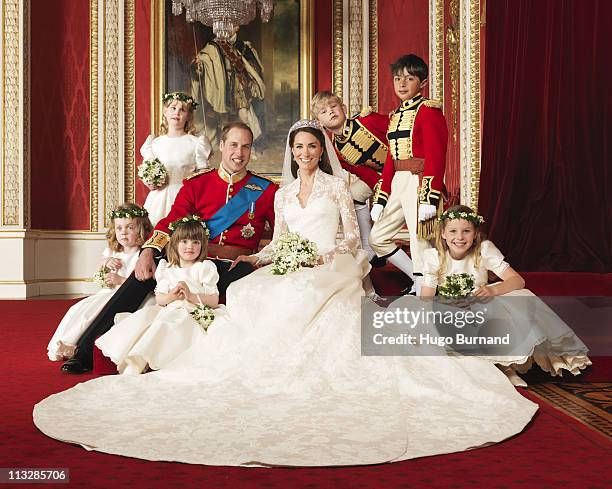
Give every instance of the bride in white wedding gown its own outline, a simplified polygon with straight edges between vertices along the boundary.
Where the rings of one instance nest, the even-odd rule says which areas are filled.
[[[359,233],[353,205],[345,181],[322,170],[341,176],[343,172],[321,133],[311,121],[300,121],[291,129],[287,160],[301,169],[294,180],[286,161],[282,188],[277,193],[275,203],[276,222],[272,244],[250,260],[269,264],[274,240],[289,229],[318,243],[321,265],[282,276],[272,275],[266,266],[228,287],[226,314],[217,318],[209,329],[209,334],[166,369],[139,376],[112,376],[95,379],[45,399],[34,407],[34,423],[48,436],[99,451],[146,459],[215,465],[272,465],[305,466],[372,464],[464,450],[504,440],[525,428],[538,406],[518,394],[503,373],[487,361],[469,357],[369,357],[361,355],[360,331],[360,302],[363,295],[362,280],[369,268],[359,247]],[[342,225],[343,238],[336,242],[339,221]]]

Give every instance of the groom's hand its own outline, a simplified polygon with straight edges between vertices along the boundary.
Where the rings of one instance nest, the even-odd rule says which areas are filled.
[[[141,253],[138,259],[134,269],[136,278],[140,281],[145,281],[153,277],[156,269],[155,264],[153,258],[153,250],[149,248],[145,248]]]
[[[252,255],[240,255],[233,261],[228,270],[228,271],[233,269],[239,262],[247,262],[251,264],[251,265],[255,267],[259,261],[259,257]]]

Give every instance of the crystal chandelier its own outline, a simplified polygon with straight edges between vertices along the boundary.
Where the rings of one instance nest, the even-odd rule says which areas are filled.
[[[212,26],[214,35],[221,40],[227,40],[238,31],[240,25],[245,25],[253,21],[256,15],[258,5],[262,22],[266,22],[270,20],[273,9],[273,0],[172,0],[172,11],[174,15],[181,15],[184,6],[186,13],[186,21],[191,22],[198,21],[207,26]]]

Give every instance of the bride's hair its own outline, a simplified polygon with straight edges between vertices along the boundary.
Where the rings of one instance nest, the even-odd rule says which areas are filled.
[[[320,144],[323,150],[319,163],[320,170],[328,174],[333,175],[333,171],[327,154],[325,142],[325,138],[321,130],[310,126],[304,126],[306,127],[301,127],[291,132],[289,136],[289,147],[292,148],[294,143],[295,137],[299,132],[306,132],[316,137]],[[291,172],[294,178],[297,178],[298,165],[292,154],[291,156]]]

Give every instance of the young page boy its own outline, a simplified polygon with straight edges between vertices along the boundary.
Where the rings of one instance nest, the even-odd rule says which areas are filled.
[[[368,240],[371,228],[370,215],[366,202],[371,197],[381,178],[380,173],[388,156],[388,146],[386,134],[389,120],[387,116],[374,112],[369,108],[364,109],[361,113],[353,117],[347,117],[347,109],[340,98],[332,92],[322,91],[314,95],[311,104],[311,111],[314,116],[327,131],[335,148],[341,164],[344,169],[357,177],[351,184],[350,189],[355,205],[363,248],[367,251],[369,260],[375,257]]]
[[[386,161],[382,174],[382,181],[370,214],[374,223],[370,236],[371,247],[378,256],[388,260],[413,279],[416,285],[411,292],[418,292],[422,278],[422,253],[429,245],[428,240],[433,237],[435,218],[442,212],[445,195],[444,178],[448,133],[441,102],[425,99],[421,93],[428,81],[428,65],[418,56],[410,54],[400,57],[392,66],[394,90],[401,103],[399,107],[391,113],[387,133],[390,157]],[[405,252],[396,246],[392,239],[406,223],[410,234],[410,248],[412,263]]]

